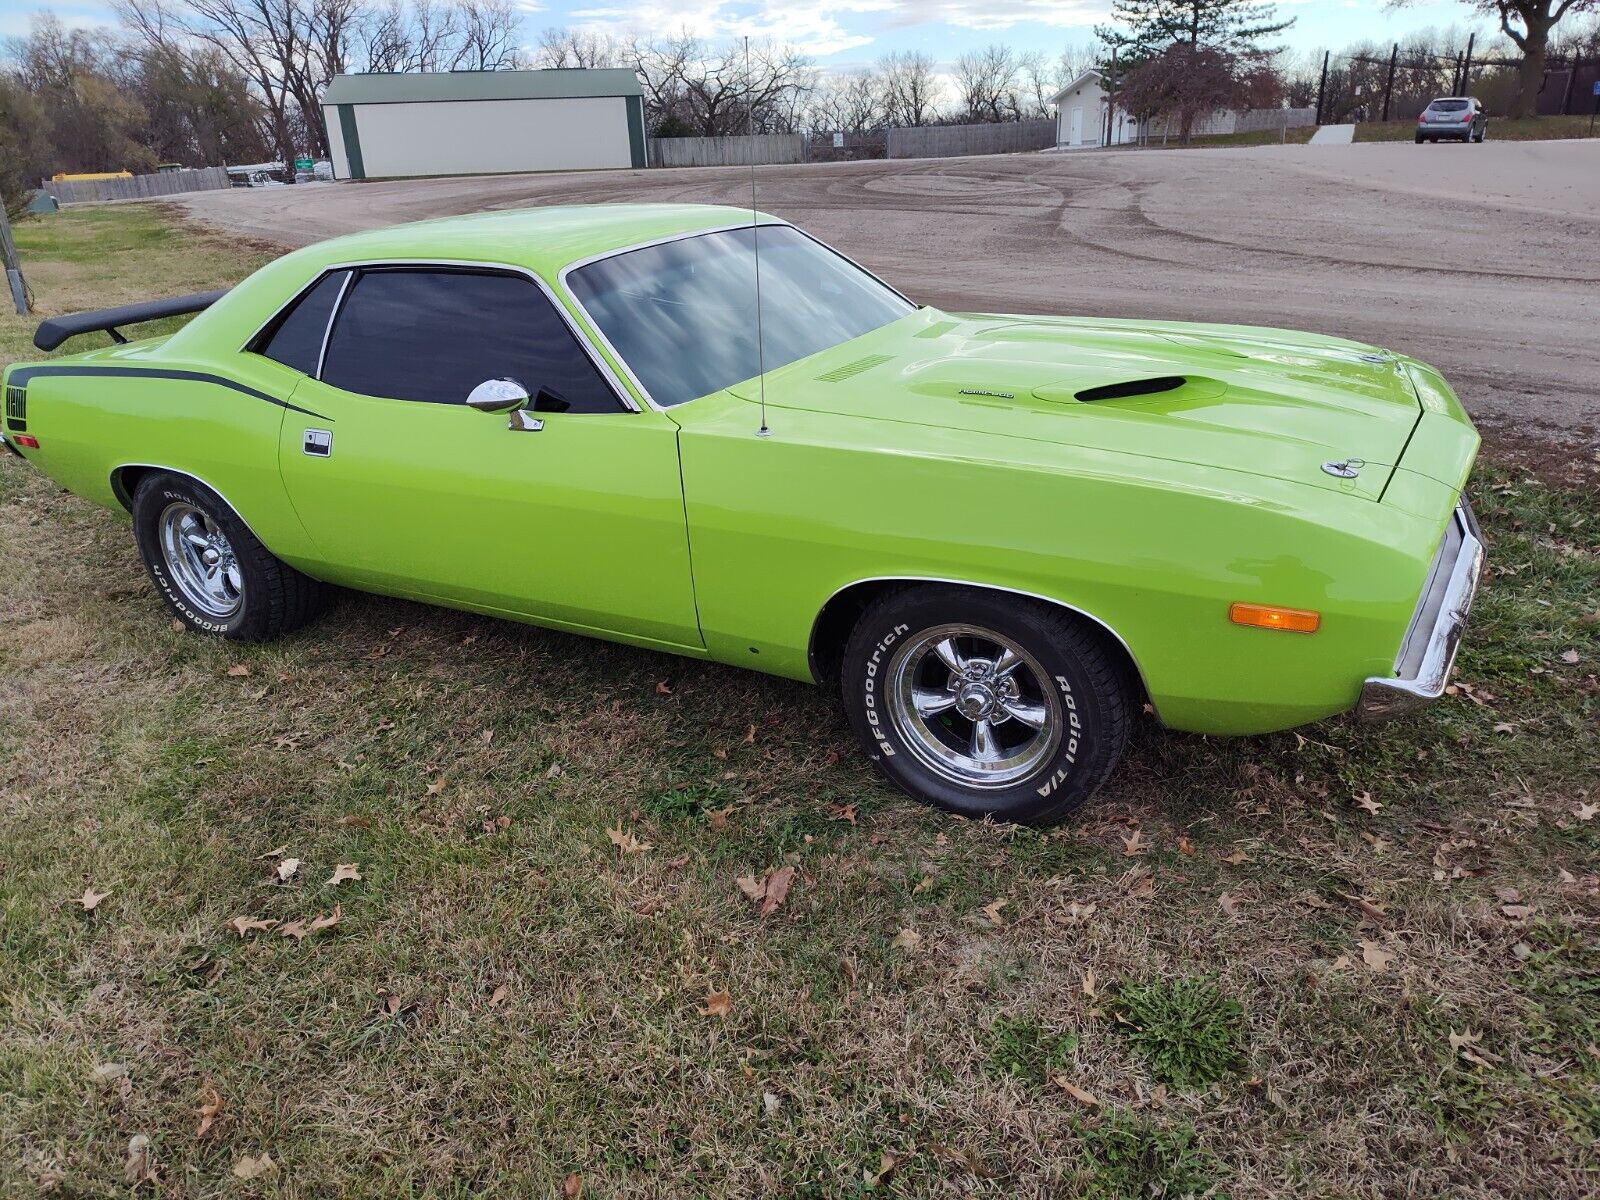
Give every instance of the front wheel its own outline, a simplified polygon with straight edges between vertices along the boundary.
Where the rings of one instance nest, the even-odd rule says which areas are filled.
[[[135,490],[131,506],[136,541],[150,578],[176,617],[192,630],[238,641],[264,641],[283,635],[312,618],[320,604],[320,584],[274,557],[223,499],[212,490],[187,477],[161,471],[143,478]]]
[[[863,612],[846,646],[841,679],[847,713],[870,758],[889,780],[917,799],[961,815],[1034,825],[1058,821],[1087,801],[1109,775],[1126,745],[1134,693],[1123,661],[1099,630],[1072,614],[1037,601],[950,585],[923,585],[885,594]]]

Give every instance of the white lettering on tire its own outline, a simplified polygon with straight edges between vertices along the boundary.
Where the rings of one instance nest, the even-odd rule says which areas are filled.
[[[884,757],[893,757],[896,753],[883,728],[879,711],[876,685],[883,655],[909,628],[906,624],[897,624],[887,635],[878,642],[867,662],[863,687],[863,702],[866,719],[879,750]]]
[[[1067,718],[1067,735],[1060,759],[1061,764],[1036,792],[1041,797],[1048,797],[1069,778],[1075,765],[1082,733],[1082,724],[1073,690],[1065,676],[1057,675],[1055,681],[1061,695]]]

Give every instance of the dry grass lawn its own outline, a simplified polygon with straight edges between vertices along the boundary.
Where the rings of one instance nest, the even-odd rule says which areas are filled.
[[[312,629],[274,646],[235,647],[176,632],[144,578],[125,520],[66,495],[12,457],[0,462],[0,1146],[0,1195],[341,1196],[894,1196],[1589,1197],[1600,1188],[1600,611],[1600,518],[1592,491],[1536,481],[1488,453],[1475,489],[1494,564],[1452,697],[1414,720],[1375,729],[1335,720],[1300,732],[1232,742],[1142,728],[1107,794],[1074,824],[1048,833],[970,824],[924,810],[874,780],[826,694],[787,682],[401,602],[344,594]],[[179,229],[147,205],[67,213],[17,230],[34,288],[47,311],[215,286],[249,270],[257,251]],[[765,918],[742,889],[792,866],[788,896]],[[26,327],[0,319],[0,356],[22,357]]]

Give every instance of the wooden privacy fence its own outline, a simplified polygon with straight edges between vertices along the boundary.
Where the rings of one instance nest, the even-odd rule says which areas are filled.
[[[684,167],[733,166],[778,163],[799,163],[805,161],[805,138],[799,134],[770,134],[715,137],[681,137],[652,139],[649,144],[649,162],[652,167]]]
[[[924,158],[1023,152],[1053,147],[1056,143],[1056,121],[1050,118],[1007,122],[889,129],[887,139],[888,158]]]
[[[224,167],[217,166],[193,170],[188,169],[116,179],[92,180],[42,181],[41,189],[63,204],[93,201],[147,198],[188,192],[226,188],[230,186],[228,173]]]

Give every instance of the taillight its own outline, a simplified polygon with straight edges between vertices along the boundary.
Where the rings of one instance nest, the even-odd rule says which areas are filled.
[[[1470,122],[1473,118],[1473,114],[1469,111],[1465,113],[1461,119],[1464,122]]]
[[[38,449],[40,444],[37,438],[28,434],[22,434],[12,433],[10,438],[16,445],[32,449]]]

